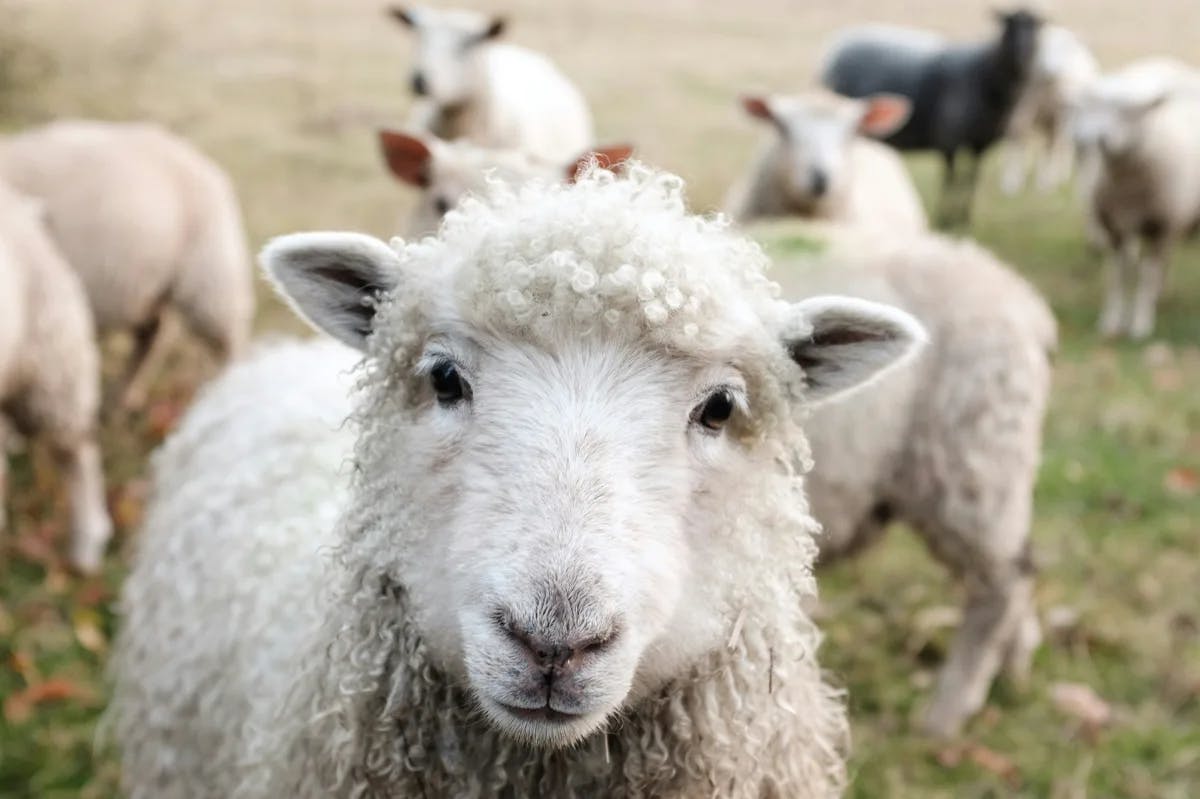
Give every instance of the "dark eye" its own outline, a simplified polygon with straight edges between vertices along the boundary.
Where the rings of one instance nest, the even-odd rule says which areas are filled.
[[[712,431],[718,431],[722,429],[732,416],[735,405],[732,393],[727,389],[720,389],[712,394],[704,403],[697,407],[693,413],[693,420],[705,428]]]
[[[456,404],[466,399],[468,391],[466,384],[462,379],[455,364],[447,359],[437,363],[430,372],[430,382],[438,402],[443,405],[447,406]]]
[[[440,216],[444,216],[451,208],[451,203],[444,197],[438,196],[434,202],[435,212]]]

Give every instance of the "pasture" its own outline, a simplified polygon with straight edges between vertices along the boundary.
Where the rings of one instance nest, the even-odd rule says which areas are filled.
[[[861,797],[1193,797],[1200,789],[1200,245],[1185,246],[1173,264],[1155,338],[1146,344],[1104,343],[1093,331],[1103,289],[1099,265],[1085,244],[1079,204],[1072,190],[1002,197],[992,156],[968,233],[999,253],[1047,295],[1059,319],[1061,340],[1035,514],[1038,601],[1047,635],[1028,687],[996,686],[988,707],[957,744],[933,743],[909,733],[910,716],[928,692],[954,622],[955,590],[917,541],[899,529],[865,556],[822,573],[823,663],[849,691],[854,730],[851,795]],[[231,171],[240,192],[252,248],[277,234],[304,229],[354,229],[387,236],[406,210],[412,195],[383,172],[375,139],[377,127],[401,123],[407,107],[409,39],[374,0],[116,0],[101,7],[84,0],[0,0],[0,125],[6,131],[58,116],[157,120],[195,142]],[[740,3],[489,0],[470,4],[508,13],[512,40],[545,51],[581,86],[594,108],[601,141],[631,141],[641,158],[684,175],[695,207],[712,209],[748,162],[762,131],[737,110],[738,92],[806,87],[828,32],[848,23],[878,20],[924,25],[964,38],[989,32],[988,3],[879,0],[810,5],[764,0]],[[196,385],[213,371],[201,353],[183,348],[173,359],[144,415],[108,414],[102,438],[117,539],[101,577],[81,581],[64,564],[66,517],[48,460],[36,451],[17,455],[12,479],[9,529],[0,537],[0,797],[117,796],[115,760],[95,741],[105,699],[104,662],[116,622],[111,611],[145,496],[147,455],[170,429]],[[1200,5],[1191,0],[1064,0],[1051,9],[1054,18],[1081,33],[1108,68],[1151,52],[1199,60]],[[263,285],[257,326],[260,333],[301,330]],[[927,204],[937,195],[937,164],[928,156],[909,159]]]

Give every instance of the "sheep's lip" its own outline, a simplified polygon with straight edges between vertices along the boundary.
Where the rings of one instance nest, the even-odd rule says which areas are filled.
[[[520,707],[501,702],[496,702],[497,706],[501,708],[506,712],[522,720],[558,724],[575,722],[582,718],[585,714],[568,713],[551,708],[548,704],[535,708],[528,708]]]

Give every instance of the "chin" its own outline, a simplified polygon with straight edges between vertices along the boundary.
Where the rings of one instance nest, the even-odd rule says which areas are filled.
[[[608,711],[592,711],[578,714],[560,712],[547,707],[536,709],[527,709],[504,704],[485,696],[479,696],[480,705],[490,724],[506,736],[522,743],[548,749],[559,749],[573,745],[600,728],[610,715]]]

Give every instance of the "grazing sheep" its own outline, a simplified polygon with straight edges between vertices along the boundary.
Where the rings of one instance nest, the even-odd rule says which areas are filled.
[[[223,359],[236,354],[247,339],[254,308],[254,294],[237,199],[229,181],[220,168],[183,141],[152,125],[63,120],[0,141],[0,177],[44,204],[49,231],[63,255],[83,281],[99,333],[128,329],[134,336],[134,350],[123,381],[122,400],[127,407],[141,407],[163,346],[160,333],[162,313],[169,307],[177,311],[191,329]]]
[[[0,412],[5,418],[0,420],[0,530],[4,527],[3,501],[6,495],[5,419],[23,435],[47,441],[64,473],[64,482],[70,495],[72,540],[70,562],[82,572],[96,572],[113,528],[107,512],[101,457],[95,438],[99,398],[99,361],[87,299],[80,282],[44,232],[38,202],[22,197],[0,182]]]
[[[562,163],[547,162],[518,151],[479,147],[463,141],[447,142],[431,136],[420,136],[383,129],[380,133],[380,143],[384,159],[390,171],[398,180],[421,190],[421,196],[404,229],[409,237],[435,233],[446,213],[456,206],[467,194],[484,192],[490,180],[500,180],[514,185],[535,178],[553,180],[562,178],[573,179],[578,170],[593,160],[603,167],[615,168],[630,157],[633,148],[625,145],[598,147]]]
[[[940,47],[937,38],[924,32],[875,26],[847,31],[835,43],[826,58],[822,73],[823,84],[837,93],[856,98],[891,92],[910,98],[913,107],[908,122],[885,141],[902,150],[936,150],[946,163],[938,223],[948,225],[967,222],[982,154],[1004,135],[1012,111],[1022,91],[1032,62],[1040,20],[1026,10],[996,14],[1002,28],[998,37],[986,43]],[[957,155],[964,149],[973,156],[966,171],[957,171]]]
[[[523,151],[551,163],[565,163],[592,145],[594,137],[591,115],[582,94],[545,56],[518,46],[496,41],[506,28],[504,20],[469,11],[392,7],[389,14],[416,33],[416,59],[410,88],[417,99],[411,125],[446,140],[466,139],[483,147]]]
[[[1146,59],[1098,80],[1083,94],[1076,119],[1076,135],[1080,146],[1095,154],[1096,169],[1086,188],[1090,202],[1090,226],[1108,251],[1110,266],[1106,300],[1099,322],[1100,333],[1109,337],[1124,334],[1139,340],[1154,332],[1156,308],[1172,247],[1200,227],[1200,71],[1167,59]]]
[[[778,134],[764,150],[749,177],[734,189],[725,207],[734,220],[743,223],[762,217],[793,215],[890,230],[920,231],[928,228],[924,208],[900,157],[891,148],[858,135],[885,137],[905,123],[911,106],[906,98],[886,95],[855,101],[820,90],[796,97],[743,98],[743,107],[752,117],[769,122]]]
[[[115,728],[122,744],[129,797],[487,796],[831,797],[844,787],[845,715],[841,697],[823,682],[815,654],[820,635],[802,608],[814,590],[810,568],[816,549],[802,481],[808,455],[801,422],[805,409],[850,389],[909,356],[924,334],[907,314],[873,303],[826,296],[792,304],[775,299],[761,250],[715,222],[686,214],[679,179],[634,166],[625,179],[597,169],[573,185],[493,186],[485,200],[468,199],[434,237],[406,245],[353,234],[314,233],[285,237],[268,246],[262,261],[301,316],[364,353],[352,460],[334,411],[313,424],[313,443],[291,446],[295,432],[270,401],[289,380],[245,366],[202,398],[157,459],[157,491],[122,603],[125,619],[116,652]],[[329,365],[297,361],[300,385]],[[352,463],[355,477],[338,481],[339,467]]]
[[[927,328],[931,342],[916,360],[884,377],[879,386],[818,408],[808,426],[814,464],[807,483],[812,510],[825,529],[820,542],[822,562],[845,556],[876,540],[892,520],[906,522],[967,590],[963,619],[922,722],[926,732],[951,736],[985,703],[990,684],[1002,666],[1018,681],[1026,678],[1040,635],[1034,604],[1030,536],[1032,501],[1051,374],[1049,355],[1056,342],[1056,325],[1049,307],[1031,286],[978,245],[930,235],[863,238],[857,231],[827,227],[818,234],[806,230],[805,241],[825,242],[816,255],[782,259],[778,276],[788,297],[827,291],[889,303],[912,313]],[[794,227],[761,228],[757,235],[778,246]]]
[[[1046,25],[1039,30],[1034,58],[1026,86],[1012,113],[1006,135],[1006,160],[1001,186],[1008,194],[1016,194],[1025,184],[1030,166],[1037,166],[1039,188],[1046,190],[1059,186],[1069,177],[1076,154],[1072,137],[1072,114],[1087,86],[1099,76],[1099,65],[1087,46],[1072,32],[1060,26]],[[1044,152],[1038,153],[1039,144],[1044,147]]]

